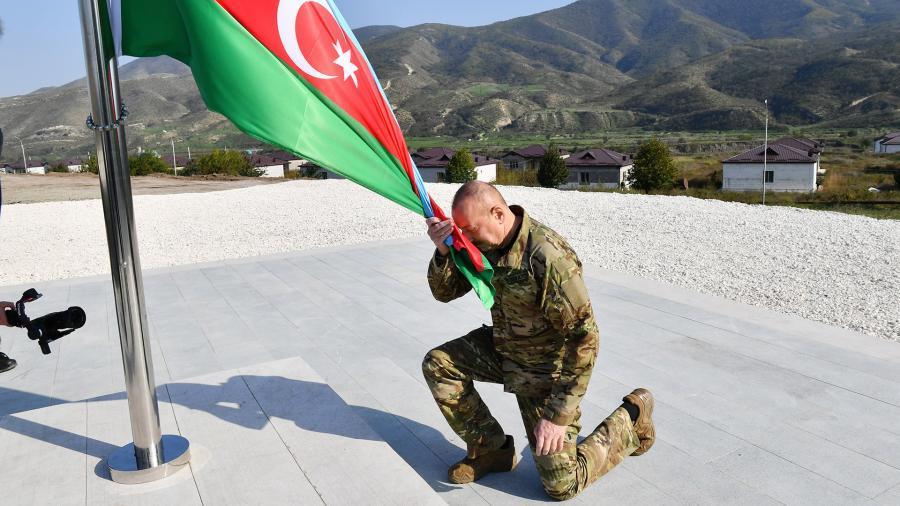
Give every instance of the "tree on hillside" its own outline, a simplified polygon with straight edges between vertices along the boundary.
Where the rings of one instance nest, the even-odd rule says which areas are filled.
[[[556,188],[569,179],[569,171],[556,146],[551,144],[540,162],[537,176],[539,184],[543,187],[550,188]]]
[[[130,157],[128,162],[130,170],[132,176],[142,176],[154,173],[166,173],[170,170],[164,161],[154,154],[146,151],[139,155]]]
[[[475,163],[472,156],[468,150],[462,148],[456,152],[449,162],[447,172],[447,182],[454,183],[464,183],[477,179],[477,174],[475,167]]]
[[[658,139],[654,138],[638,146],[638,151],[634,159],[634,166],[628,175],[628,181],[634,187],[646,193],[653,191],[671,189],[679,173],[672,156],[667,145]]]
[[[253,167],[249,160],[242,153],[235,151],[226,151],[216,150],[211,153],[190,161],[182,172],[183,175],[192,175],[199,174],[203,175],[220,174],[236,176],[255,177],[259,177],[263,175],[264,171]]]

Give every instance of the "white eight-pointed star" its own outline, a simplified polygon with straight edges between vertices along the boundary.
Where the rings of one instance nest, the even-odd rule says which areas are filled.
[[[344,78],[345,82],[348,78],[352,78],[355,86],[358,87],[356,72],[358,68],[351,60],[352,53],[348,50],[344,51],[341,46],[340,41],[336,41],[333,46],[339,57],[333,62],[342,68],[344,72]]]

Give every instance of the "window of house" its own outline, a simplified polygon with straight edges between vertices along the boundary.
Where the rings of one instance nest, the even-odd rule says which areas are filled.
[[[773,183],[774,181],[774,171],[770,171],[768,170],[766,171],[765,172],[765,183]]]
[[[580,172],[580,184],[589,184],[590,182],[590,173],[588,172]]]
[[[446,176],[445,172],[438,172],[437,175],[437,182],[442,183],[446,182]]]
[[[512,161],[508,162],[508,168],[513,169],[519,169],[520,167],[520,162],[518,161]]]

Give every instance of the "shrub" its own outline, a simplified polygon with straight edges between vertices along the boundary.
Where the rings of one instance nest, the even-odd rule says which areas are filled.
[[[95,154],[91,154],[87,160],[83,163],[82,168],[82,172],[87,172],[95,174],[99,174],[99,166],[97,157]]]
[[[498,167],[497,177],[494,184],[509,186],[522,186],[535,187],[539,186],[537,178],[537,171],[533,170],[524,170],[508,169],[501,163]]]
[[[68,166],[62,163],[59,163],[49,168],[50,172],[63,173],[69,173]]]
[[[132,176],[143,176],[155,173],[168,173],[170,171],[165,162],[154,154],[150,152],[144,152],[136,156],[131,156],[128,161],[130,170]]]
[[[249,160],[239,152],[235,151],[226,151],[216,150],[211,153],[190,161],[181,173],[186,176],[191,175],[205,175],[220,174],[236,176],[255,177],[259,177],[264,174],[264,170],[253,167]]]
[[[634,166],[628,175],[628,180],[632,186],[646,193],[653,191],[668,190],[672,188],[679,173],[667,145],[655,137],[649,141],[641,144],[634,159]]]
[[[477,179],[477,174],[475,167],[475,163],[469,151],[463,148],[457,151],[449,162],[447,172],[447,182],[452,183],[464,183]]]
[[[551,144],[540,162],[539,170],[537,172],[537,178],[540,185],[547,188],[556,188],[569,179],[569,171],[556,146]]]

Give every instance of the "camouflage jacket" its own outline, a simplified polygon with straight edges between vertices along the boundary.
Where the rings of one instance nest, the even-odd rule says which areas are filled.
[[[491,310],[494,346],[501,358],[505,391],[529,397],[547,398],[544,417],[557,425],[568,425],[574,418],[589,381],[598,351],[599,333],[582,274],[582,266],[575,252],[559,234],[532,218],[520,206],[510,206],[514,213],[523,217],[517,237],[505,253],[485,252],[494,269],[495,304]],[[441,256],[436,250],[428,271],[428,281],[434,297],[441,302],[448,302],[466,294],[471,288],[449,256]]]

